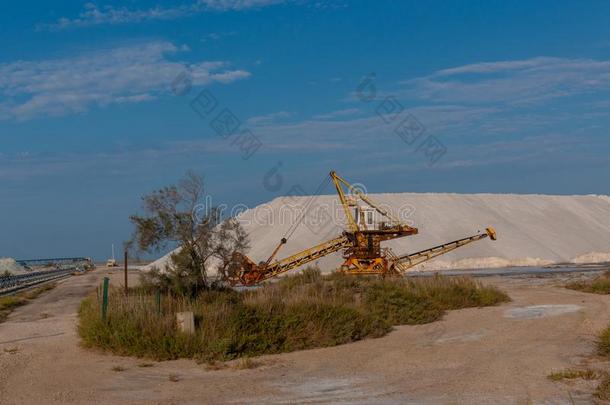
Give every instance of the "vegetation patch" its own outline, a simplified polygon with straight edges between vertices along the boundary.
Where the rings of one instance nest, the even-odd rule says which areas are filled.
[[[590,281],[580,281],[567,284],[566,287],[571,289],[589,293],[602,294],[610,294],[610,270],[606,270],[602,275]],[[595,395],[598,398],[605,401],[610,400],[610,373],[592,372],[598,376],[589,378],[582,376],[571,377],[574,378],[597,379],[601,378],[601,381],[596,390]],[[610,325],[599,335],[598,346],[598,354],[610,357]],[[559,377],[559,373],[554,373],[549,376],[552,380],[554,376]]]
[[[568,379],[569,380],[574,379],[595,380],[601,378],[601,373],[597,371],[588,369],[582,370],[570,369],[560,371],[552,373],[547,377],[553,381],[560,381]]]
[[[244,357],[240,359],[234,364],[234,368],[238,370],[249,369],[253,369],[259,367],[262,363],[249,357]]]
[[[35,289],[24,292],[18,294],[0,297],[0,322],[3,322],[14,309],[20,306],[27,304],[29,301],[34,299],[44,292],[53,289],[56,285],[53,283],[49,283]]]
[[[600,384],[598,386],[595,393],[596,397],[602,400],[606,401],[610,401],[610,375],[607,374],[602,380]]]
[[[580,369],[567,369],[565,370],[551,373],[548,378],[554,381],[571,380],[575,379],[594,380],[601,380],[596,389],[594,395],[599,399],[606,401],[610,400],[610,372],[602,370]],[[600,335],[598,343],[598,351],[601,356],[610,356],[610,324]]]
[[[573,282],[566,285],[566,289],[567,288],[580,291],[589,293],[602,294],[610,294],[610,270],[607,270],[600,276],[590,281],[583,281]]]
[[[600,335],[598,343],[598,350],[601,355],[606,356],[610,356],[610,324]]]
[[[438,277],[407,280],[354,277],[337,274],[322,276],[318,269],[307,269],[301,274],[243,292],[227,289],[202,291],[194,297],[163,294],[159,308],[154,292],[143,288],[133,289],[126,296],[122,290],[111,289],[107,317],[102,321],[99,297],[92,296],[84,300],[79,311],[79,332],[85,346],[101,348],[119,354],[164,360],[180,358],[193,358],[208,362],[337,345],[368,338],[380,337],[388,333],[394,325],[408,325],[428,323],[440,319],[446,310],[494,305],[510,300],[507,295],[493,287],[484,286],[470,278],[450,278]],[[175,312],[191,311],[195,314],[196,332],[193,336],[184,334],[176,329]]]

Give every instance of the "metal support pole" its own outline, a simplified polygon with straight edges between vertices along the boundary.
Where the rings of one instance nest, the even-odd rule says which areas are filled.
[[[127,249],[125,249],[124,254],[124,281],[125,293],[127,296],[128,292],[128,253]]]
[[[108,299],[109,278],[108,277],[104,277],[103,281],[103,285],[102,306],[102,319],[105,320],[107,315]]]

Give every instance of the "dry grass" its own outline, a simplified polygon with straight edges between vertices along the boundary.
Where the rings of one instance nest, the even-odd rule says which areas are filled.
[[[554,381],[559,381],[567,379],[574,379],[595,380],[601,378],[601,373],[597,371],[588,369],[582,370],[570,369],[560,371],[551,373],[548,378]]]
[[[510,300],[505,294],[493,287],[484,286],[469,278],[448,278],[438,277],[414,280],[362,278],[339,275],[321,276],[318,270],[309,270],[300,275],[290,277],[241,293],[231,290],[203,292],[193,300],[183,297],[163,296],[161,313],[157,312],[154,295],[142,290],[134,290],[126,297],[122,290],[111,290],[107,321],[100,320],[100,296],[87,298],[81,305],[79,331],[85,346],[105,349],[118,354],[152,358],[162,360],[184,357],[209,362],[343,344],[367,338],[381,337],[389,332],[393,325],[420,324],[440,320],[446,310],[494,305]],[[195,313],[196,332],[193,336],[176,331],[175,312],[190,311]]]
[[[1,297],[0,300],[0,311],[9,310],[17,307],[22,305],[28,301],[22,296],[12,295],[14,296],[9,296]]]
[[[249,357],[245,357],[240,359],[232,366],[237,370],[252,369],[259,367],[262,363]]]
[[[584,292],[600,294],[610,294],[610,270],[606,270],[602,275],[591,281],[585,282],[572,282],[565,287]],[[610,401],[610,373],[601,373],[597,372],[597,377],[592,379],[602,379],[596,390],[595,395],[598,398],[605,401]],[[610,358],[610,324],[600,335],[598,341],[598,353],[602,356],[606,356]]]
[[[29,301],[34,299],[44,292],[52,289],[57,285],[54,283],[49,283],[34,289],[17,294],[3,297],[0,297],[0,322],[4,321],[8,316],[12,312],[18,307],[27,304]]]
[[[55,283],[46,283],[48,284],[44,284],[41,286],[27,291],[21,294],[26,298],[26,299],[31,300],[36,298],[43,293],[53,289],[55,288],[57,284]]]
[[[610,325],[599,335],[598,348],[599,354],[603,356],[610,356]]]
[[[580,291],[589,293],[602,294],[610,294],[610,270],[606,270],[602,275],[598,277],[591,281],[583,281],[573,282],[566,285],[566,289],[567,288]]]
[[[554,381],[570,380],[574,379],[595,380],[601,380],[596,389],[594,396],[606,402],[610,400],[610,372],[604,371],[586,369],[584,370],[568,369],[561,371],[552,373],[547,377]],[[600,335],[598,343],[598,351],[601,356],[610,356],[610,324]]]
[[[595,393],[596,397],[602,400],[606,401],[610,401],[610,375],[607,374],[602,380],[600,384],[598,386]]]
[[[205,367],[206,370],[211,371],[215,371],[223,369],[227,367],[225,363],[213,360],[206,362]]]

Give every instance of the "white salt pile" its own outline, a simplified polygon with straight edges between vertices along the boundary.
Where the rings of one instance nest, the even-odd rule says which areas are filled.
[[[497,230],[498,240],[493,242],[488,239],[467,246],[416,267],[420,270],[432,270],[521,266],[538,266],[559,263],[594,263],[610,261],[610,196],[561,196],[539,195],[416,193],[370,194],[373,199],[408,223],[419,228],[419,234],[387,242],[381,245],[391,247],[396,254],[415,252],[476,233],[491,225]],[[299,210],[311,202],[304,220],[277,256],[282,258],[338,236],[345,228],[345,217],[335,195],[320,196],[312,201],[312,197],[281,197],[243,212],[238,218],[250,236],[251,248],[248,254],[254,261],[266,260],[283,236],[298,217]],[[339,251],[320,260],[316,264],[323,270],[336,269],[343,259]],[[149,266],[163,267],[168,260],[167,255]]]
[[[24,268],[20,265],[12,258],[0,258],[0,275],[4,274],[8,272],[14,275],[22,274],[26,272]]]

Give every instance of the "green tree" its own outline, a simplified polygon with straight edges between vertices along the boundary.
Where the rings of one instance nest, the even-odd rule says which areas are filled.
[[[222,212],[216,207],[206,205],[203,178],[191,171],[177,184],[164,187],[143,197],[144,215],[132,215],[130,218],[135,227],[132,242],[138,249],[148,252],[158,252],[169,247],[181,246],[171,254],[170,264],[163,269],[155,269],[146,276],[144,282],[156,284],[162,288],[179,294],[196,295],[199,290],[210,288],[212,284],[209,275],[214,270],[223,281],[235,272],[237,264],[233,258],[236,252],[244,254],[249,247],[248,236],[235,218],[222,219]]]

